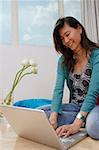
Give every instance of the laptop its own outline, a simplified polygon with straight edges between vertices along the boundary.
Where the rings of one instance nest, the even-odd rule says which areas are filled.
[[[52,126],[50,124],[48,120],[44,111],[39,109],[34,109],[19,107],[14,106],[10,106],[0,105],[0,108],[6,118],[8,122],[12,127],[18,136],[31,140],[35,142],[43,144],[49,146],[58,150],[66,150],[78,142],[86,137],[87,135],[86,131],[79,131],[79,132],[75,134],[65,138],[63,137],[59,138],[56,133]]]

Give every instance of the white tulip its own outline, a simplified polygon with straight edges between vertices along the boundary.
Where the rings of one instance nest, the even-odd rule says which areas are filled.
[[[29,64],[34,67],[38,66],[37,65],[34,61],[33,59],[29,59]]]
[[[24,59],[24,61],[23,59],[21,63],[23,67],[30,65],[29,64],[29,63],[28,59]]]
[[[38,72],[38,68],[36,67],[32,67],[31,70],[33,74],[37,74]]]
[[[29,59],[29,64],[32,66],[34,63],[34,59]]]

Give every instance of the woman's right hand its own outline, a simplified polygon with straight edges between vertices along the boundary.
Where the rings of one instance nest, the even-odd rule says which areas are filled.
[[[58,115],[57,112],[52,112],[49,118],[49,121],[53,128],[56,129],[57,127],[57,119]]]

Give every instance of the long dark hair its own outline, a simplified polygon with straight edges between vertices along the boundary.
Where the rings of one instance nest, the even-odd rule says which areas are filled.
[[[90,40],[87,36],[86,32],[82,24],[76,19],[74,17],[68,16],[69,17],[59,18],[57,21],[55,25],[55,27],[53,31],[53,37],[55,48],[57,52],[63,54],[64,58],[63,64],[64,63],[67,67],[68,69],[73,71],[74,67],[74,65],[76,62],[76,61],[73,57],[73,51],[69,48],[63,45],[62,41],[60,37],[59,31],[64,25],[64,23],[68,24],[69,26],[75,28],[75,30],[78,26],[79,25],[82,29],[81,40],[81,44],[82,48],[84,48],[86,52],[86,56],[87,54],[87,53],[95,48],[98,48],[99,46],[95,43]]]

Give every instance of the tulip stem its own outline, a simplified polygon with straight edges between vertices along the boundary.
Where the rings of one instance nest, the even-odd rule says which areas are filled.
[[[33,67],[33,65],[29,64],[24,66],[16,73],[12,86],[12,87],[10,91],[7,95],[6,98],[5,98],[3,103],[2,104],[10,105],[12,101],[12,95],[16,87],[22,78],[27,75],[34,73],[34,74],[36,73],[32,71],[30,72],[23,72],[31,66]],[[35,65],[35,67],[36,67],[36,66]]]

